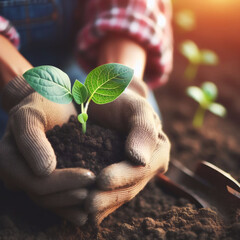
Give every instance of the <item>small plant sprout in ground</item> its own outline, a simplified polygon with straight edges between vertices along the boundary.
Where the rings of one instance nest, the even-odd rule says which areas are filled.
[[[186,31],[190,31],[194,29],[196,26],[196,22],[195,15],[193,11],[189,9],[184,9],[176,13],[175,20],[176,24],[182,29]]]
[[[74,99],[77,104],[81,105],[81,112],[78,116],[78,119],[82,126],[83,133],[86,133],[86,123],[88,119],[88,115],[87,112],[89,104],[91,100],[97,104],[105,104],[113,101],[121,95],[121,94],[129,84],[133,76],[133,69],[123,65],[115,63],[108,63],[100,66],[92,70],[87,76],[84,84],[77,80],[75,82],[72,88],[72,93],[71,90],[71,82],[67,74],[61,70],[53,66],[41,66],[33,68],[24,73],[23,76],[32,88],[44,97],[53,102],[63,104],[68,104]]]
[[[225,107],[220,104],[215,102],[218,92],[217,88],[215,84],[211,82],[206,82],[202,84],[201,88],[195,86],[191,86],[187,88],[187,95],[189,96],[199,103],[199,106],[195,114],[193,121],[193,126],[197,127],[201,127],[203,123],[204,117],[206,110],[208,110],[214,114],[218,116],[223,117],[225,116],[227,112],[225,108]]]
[[[206,49],[202,49],[200,50],[196,44],[193,41],[187,40],[180,44],[180,52],[181,52],[183,56],[187,58],[189,63],[184,73],[184,77],[189,80],[194,80],[197,74],[198,68],[201,65],[217,65],[219,61],[218,57],[216,53],[210,50]]]

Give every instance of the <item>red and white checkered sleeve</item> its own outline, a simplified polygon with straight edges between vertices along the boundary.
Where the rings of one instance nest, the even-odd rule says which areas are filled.
[[[109,32],[115,32],[125,34],[135,40],[145,48],[147,53],[147,64],[144,77],[151,89],[159,86],[166,82],[172,67],[172,54],[173,50],[172,41],[171,16],[171,4],[170,0],[89,0],[85,10],[85,23],[78,35],[77,44],[79,60],[81,65],[88,70],[89,70],[97,65],[98,44],[103,37]]]
[[[19,34],[9,21],[1,16],[0,17],[0,34],[4,35],[5,37],[11,41],[16,48],[19,48],[20,42]]]

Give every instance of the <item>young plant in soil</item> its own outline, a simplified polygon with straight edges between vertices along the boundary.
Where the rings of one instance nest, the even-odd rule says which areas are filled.
[[[180,44],[180,51],[184,57],[186,57],[189,63],[184,73],[184,77],[188,80],[194,80],[197,74],[198,69],[200,65],[217,65],[219,60],[218,61],[218,57],[216,53],[210,50],[206,49],[199,49],[197,45],[192,41],[188,40],[187,40]]]
[[[133,76],[133,70],[126,66],[115,63],[108,63],[100,66],[92,70],[87,76],[84,84],[77,80],[75,81],[71,91],[71,82],[67,74],[61,70],[53,66],[41,66],[33,68],[25,72],[23,75],[26,80],[32,88],[44,97],[53,102],[63,104],[68,104],[74,99],[77,104],[81,105],[81,112],[78,116],[78,120],[82,125],[82,129],[83,133],[86,133],[86,123],[88,119],[88,115],[87,112],[89,104],[91,100],[97,104],[105,104],[113,101],[121,95],[121,94],[129,84]]]
[[[195,86],[191,86],[187,88],[187,95],[189,96],[199,103],[198,109],[197,110],[193,119],[193,126],[196,127],[201,127],[203,123],[204,117],[206,110],[208,110],[214,114],[218,116],[223,117],[225,116],[227,112],[225,108],[225,107],[220,104],[215,102],[218,92],[217,88],[215,84],[211,82],[206,82],[202,84],[201,88]]]
[[[195,14],[192,10],[188,9],[183,9],[176,13],[175,19],[174,19],[176,23],[179,27],[181,29],[185,31],[193,31],[196,26],[196,21]]]

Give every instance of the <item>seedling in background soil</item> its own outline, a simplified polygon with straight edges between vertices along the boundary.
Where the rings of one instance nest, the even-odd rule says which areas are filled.
[[[87,76],[84,84],[77,80],[75,81],[71,91],[71,82],[67,74],[61,70],[53,66],[41,66],[33,68],[24,73],[23,76],[32,88],[44,97],[51,101],[61,104],[68,104],[74,99],[77,104],[81,105],[81,112],[78,116],[78,120],[82,125],[83,133],[86,133],[86,123],[88,119],[88,115],[87,112],[89,104],[91,100],[97,104],[105,104],[113,101],[121,95],[121,94],[129,84],[133,76],[133,69],[123,65],[115,63],[108,63],[100,66],[92,70]]]
[[[185,56],[188,60],[189,62],[187,67],[184,73],[184,77],[189,80],[194,80],[197,74],[198,69],[200,65],[217,65],[219,61],[218,57],[216,53],[210,50],[206,49],[202,49],[200,50],[196,44],[193,41],[187,40],[180,45],[180,51],[184,57]]]
[[[193,30],[196,26],[196,22],[195,15],[193,11],[189,9],[184,9],[176,13],[175,20],[176,23],[182,30],[189,31]]]
[[[204,117],[206,110],[208,110],[214,114],[218,116],[223,117],[225,116],[227,112],[225,108],[225,107],[220,104],[215,102],[218,92],[217,88],[215,84],[211,82],[206,82],[202,84],[201,88],[195,86],[191,86],[187,88],[187,95],[189,96],[199,103],[199,106],[195,114],[193,121],[193,126],[197,127],[201,127],[203,123]]]

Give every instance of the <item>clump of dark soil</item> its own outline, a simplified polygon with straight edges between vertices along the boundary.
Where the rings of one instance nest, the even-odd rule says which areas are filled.
[[[62,127],[56,126],[51,130],[46,133],[47,136],[52,146],[55,151],[57,158],[57,168],[61,168],[80,167],[84,168],[89,169],[97,175],[102,169],[111,164],[119,162],[125,160],[124,151],[124,146],[125,138],[116,132],[112,130],[104,128],[98,125],[88,122],[86,134],[82,133],[81,125],[76,117],[72,116],[67,124],[64,124]]]

